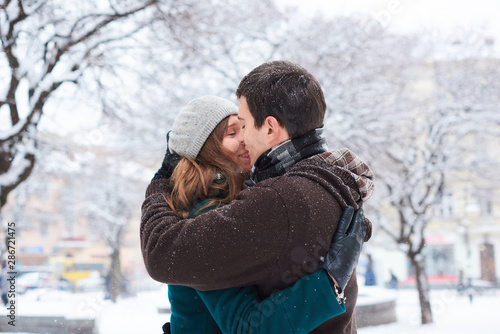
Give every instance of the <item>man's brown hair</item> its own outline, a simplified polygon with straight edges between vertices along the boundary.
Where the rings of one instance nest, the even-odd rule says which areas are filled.
[[[255,68],[242,79],[236,91],[237,98],[245,97],[250,112],[255,121],[255,126],[260,129],[268,115],[276,118],[280,125],[285,127],[291,138],[296,138],[315,128],[322,128],[326,109],[326,103],[322,89],[316,78],[303,67],[290,61],[270,61]]]

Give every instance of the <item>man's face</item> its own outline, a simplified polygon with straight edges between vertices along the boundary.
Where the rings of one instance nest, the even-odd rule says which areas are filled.
[[[241,123],[243,130],[243,135],[246,149],[249,151],[250,161],[251,165],[253,166],[258,157],[267,150],[273,146],[269,144],[267,136],[267,128],[264,126],[259,129],[255,129],[254,119],[249,110],[245,97],[241,96],[239,100],[239,104],[238,117]]]

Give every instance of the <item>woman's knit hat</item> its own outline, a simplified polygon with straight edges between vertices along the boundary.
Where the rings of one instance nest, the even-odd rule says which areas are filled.
[[[208,95],[190,101],[185,107],[181,109],[174,122],[173,128],[169,136],[169,149],[182,157],[187,157],[192,159],[196,158],[208,137],[219,123],[225,118],[238,113],[238,109],[236,105],[230,101],[216,96]]]

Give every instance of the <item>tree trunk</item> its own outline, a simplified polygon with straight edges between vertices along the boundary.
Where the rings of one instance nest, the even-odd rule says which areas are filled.
[[[419,296],[420,305],[421,311],[421,320],[422,324],[432,323],[433,319],[429,296],[429,287],[426,274],[425,269],[424,263],[421,254],[417,254],[410,258],[413,266],[415,270],[416,283]]]
[[[16,146],[18,143],[14,141],[9,142],[0,142],[0,174],[5,180],[0,181],[0,211],[6,203],[9,193],[22,183],[30,176],[35,164],[35,157],[34,152],[29,151],[23,152],[18,152]],[[13,164],[16,159],[22,159],[22,163],[17,162],[19,166],[13,166]]]
[[[111,256],[110,275],[109,280],[110,278],[109,287],[110,299],[112,302],[116,302],[117,298],[121,291],[122,283],[122,278],[120,260],[120,253],[119,248],[115,248],[117,249],[113,249],[113,252]]]

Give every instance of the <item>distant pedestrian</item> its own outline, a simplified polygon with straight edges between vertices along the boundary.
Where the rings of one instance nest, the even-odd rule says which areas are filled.
[[[390,277],[389,284],[389,289],[398,289],[398,279],[395,275],[391,269],[390,273],[391,279]]]
[[[468,280],[468,284],[466,288],[466,294],[468,295],[470,303],[472,304],[473,300],[473,297],[475,293],[475,289],[470,278]]]
[[[8,299],[9,283],[7,280],[7,268],[6,261],[2,261],[2,265],[0,271],[0,284],[1,298],[4,305],[7,305],[9,301]]]
[[[106,300],[107,300],[111,299],[112,289],[112,269],[110,268],[106,276],[105,277],[105,284],[106,292],[104,298]]]
[[[372,265],[368,265],[365,274],[365,286],[375,286],[376,284],[376,279],[375,274],[371,266]]]

